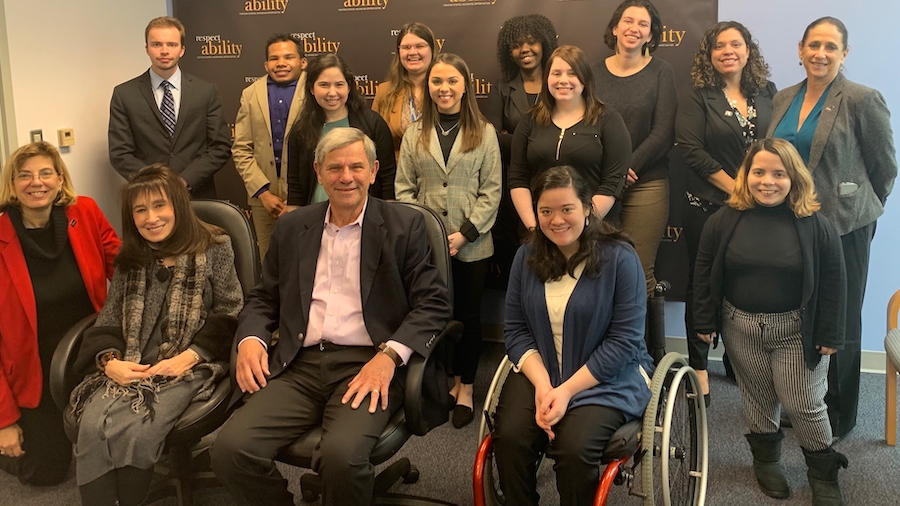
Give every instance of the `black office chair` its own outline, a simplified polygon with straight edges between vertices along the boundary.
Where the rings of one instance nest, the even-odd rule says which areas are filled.
[[[190,506],[192,502],[192,493],[197,488],[220,485],[208,468],[208,444],[197,447],[202,438],[210,434],[223,424],[230,414],[229,402],[233,388],[233,382],[227,378],[219,382],[209,400],[191,403],[178,420],[166,440],[164,460],[157,466],[157,472],[146,503],[153,502],[174,492],[179,506]],[[223,229],[231,238],[235,256],[235,268],[245,296],[256,284],[260,275],[260,261],[254,233],[244,211],[230,203],[214,200],[194,200],[191,205],[200,219]],[[70,440],[75,442],[77,438],[77,426],[68,405],[70,393],[81,379],[72,372],[73,367],[84,331],[93,325],[97,315],[92,315],[82,320],[68,331],[55,351],[52,361],[50,375],[50,388],[53,399],[64,414],[65,431]],[[232,335],[222,339],[233,339]]]
[[[403,405],[390,420],[381,435],[370,456],[370,462],[374,465],[379,465],[394,456],[412,435],[424,436],[429,430],[422,416],[422,384],[428,362],[436,360],[447,361],[449,341],[458,340],[462,330],[462,323],[452,320],[436,340],[436,347],[427,360],[415,353],[408,362]],[[401,479],[406,483],[413,483],[418,480],[419,472],[405,457],[392,464],[377,475],[375,479],[373,504],[387,504],[413,506],[424,505],[453,505],[442,501],[387,492],[391,487]],[[391,205],[404,205],[420,212],[425,219],[427,236],[432,250],[432,260],[447,282],[452,301],[451,265],[445,230],[441,221],[435,213],[429,209],[415,204],[395,203]],[[318,428],[306,433],[293,444],[283,449],[276,458],[283,463],[310,469],[313,451],[321,439],[322,429]],[[321,477],[312,473],[301,476],[301,491],[304,501],[313,502],[322,493]]]

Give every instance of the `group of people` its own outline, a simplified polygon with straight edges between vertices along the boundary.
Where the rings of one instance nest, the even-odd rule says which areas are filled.
[[[554,458],[561,504],[587,504],[596,487],[602,451],[616,428],[644,413],[654,366],[643,339],[646,305],[657,283],[653,268],[672,198],[681,200],[690,279],[685,317],[690,357],[709,404],[707,357],[710,344],[724,341],[744,400],[755,475],[764,494],[782,498],[791,494],[779,463],[785,410],[803,448],[815,505],[842,504],[836,475],[848,460],[831,445],[855,426],[859,383],[861,315],[870,243],[898,169],[888,111],[879,92],[847,80],[840,71],[849,50],[846,26],[832,17],[811,22],[797,48],[808,79],[778,93],[756,42],[740,22],[718,22],[703,36],[691,70],[692,87],[677,98],[673,67],[653,54],[661,39],[663,21],[649,0],[625,0],[613,13],[603,38],[614,54],[592,66],[579,47],[558,44],[555,26],[543,15],[516,16],[503,24],[496,40],[502,80],[494,85],[482,115],[465,60],[439,50],[429,27],[413,22],[400,29],[387,79],[378,87],[372,109],[366,108],[348,64],[332,53],[307,62],[300,41],[279,33],[266,42],[266,75],[244,89],[231,144],[215,86],[181,71],[185,28],[173,17],[154,18],[144,34],[152,68],[115,89],[110,107],[109,161],[128,181],[121,192],[122,242],[90,198],[77,196],[58,150],[41,141],[18,149],[3,168],[0,190],[0,274],[11,281],[0,288],[0,466],[31,485],[54,484],[65,478],[73,453],[48,393],[50,360],[66,328],[99,311],[80,348],[76,368],[84,378],[69,400],[79,428],[75,451],[77,479],[84,504],[141,504],[167,435],[184,408],[228,374],[231,352],[244,403],[220,431],[211,452],[214,471],[240,504],[293,504],[274,462],[277,452],[319,424],[325,432],[313,458],[327,504],[368,504],[374,476],[368,457],[386,421],[401,404],[404,367],[413,353],[429,356],[433,338],[451,317],[464,323],[463,336],[454,346],[448,383],[437,377],[425,404],[429,425],[465,426],[474,419],[473,385],[481,347],[481,300],[489,270],[508,277],[504,337],[514,369],[499,401],[495,437],[499,484],[512,504],[537,504],[536,463],[541,452]],[[261,281],[244,300],[227,234],[196,218],[190,199],[216,197],[213,176],[231,155],[244,182],[263,264]],[[417,203],[433,210],[443,221],[452,262],[453,297],[430,257],[421,215],[385,200]],[[668,153],[675,142],[689,165],[686,195],[669,195]]]

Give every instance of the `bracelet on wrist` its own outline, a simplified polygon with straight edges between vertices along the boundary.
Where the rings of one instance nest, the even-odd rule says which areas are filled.
[[[378,347],[379,350],[393,360],[395,364],[395,367],[402,367],[403,363],[402,359],[396,351],[385,343],[381,343]]]

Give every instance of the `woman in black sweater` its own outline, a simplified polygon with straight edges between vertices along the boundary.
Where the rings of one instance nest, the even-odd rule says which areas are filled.
[[[537,223],[532,204],[530,184],[533,177],[554,166],[571,165],[593,190],[592,202],[594,216],[604,219],[624,189],[627,171],[631,164],[631,141],[625,125],[619,113],[607,108],[594,92],[594,78],[582,50],[575,46],[567,45],[558,48],[551,55],[538,103],[519,124],[514,135],[509,176],[509,184],[513,205],[526,228],[533,231]]]
[[[377,113],[365,107],[364,101],[355,85],[355,78],[344,60],[334,54],[321,55],[307,69],[306,94],[302,109],[288,139],[287,181],[288,185],[287,205],[292,207],[303,206],[326,200],[325,192],[317,182],[313,165],[315,148],[320,138],[333,128],[354,127],[359,129],[375,142],[379,166],[375,183],[370,186],[370,195],[388,200],[394,199],[395,156],[391,134],[387,124]]]

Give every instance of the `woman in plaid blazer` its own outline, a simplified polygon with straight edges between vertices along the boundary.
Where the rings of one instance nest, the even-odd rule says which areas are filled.
[[[487,263],[494,250],[490,231],[495,221],[501,195],[501,159],[496,131],[479,111],[468,67],[458,55],[443,53],[434,58],[427,75],[428,93],[424,96],[422,117],[407,130],[402,140],[395,182],[395,195],[398,200],[417,203],[428,207],[440,215],[448,234],[448,243],[452,259],[454,295],[454,317],[465,325],[462,339],[455,349],[453,361],[455,384],[451,392],[457,403],[452,419],[455,427],[463,427],[473,420],[473,386],[480,352],[481,334],[480,309]]]

